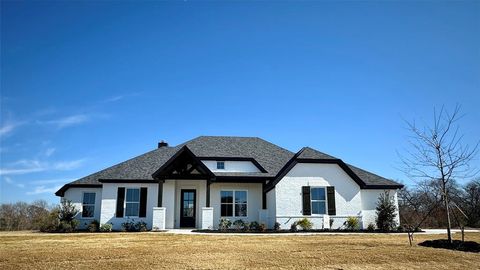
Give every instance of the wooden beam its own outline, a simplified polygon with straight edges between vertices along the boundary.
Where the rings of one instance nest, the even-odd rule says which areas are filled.
[[[206,207],[210,207],[210,188],[211,180],[208,178],[206,182]]]
[[[164,180],[160,180],[158,183],[159,187],[158,185],[158,194],[157,207],[162,207],[163,195],[163,186]]]

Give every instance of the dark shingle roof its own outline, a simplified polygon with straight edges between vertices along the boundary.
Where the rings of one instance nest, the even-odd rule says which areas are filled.
[[[201,136],[174,147],[162,147],[151,151],[115,165],[72,182],[62,188],[64,190],[72,185],[100,185],[99,179],[130,180],[153,180],[152,174],[170,159],[176,153],[184,146],[188,147],[194,155],[200,158],[252,158],[261,165],[267,172],[251,173],[229,172],[215,172],[216,176],[231,177],[267,177],[271,178],[279,175],[281,170],[295,157],[295,153],[290,151],[257,137],[239,137],[217,136]],[[347,164],[350,169],[367,185],[400,185],[392,181],[377,175]],[[297,153],[297,159],[341,160],[334,157],[308,147],[305,147]]]

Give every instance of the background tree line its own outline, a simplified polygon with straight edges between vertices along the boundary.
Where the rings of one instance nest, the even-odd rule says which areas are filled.
[[[401,225],[414,224],[420,224],[420,228],[444,228],[448,226],[446,217],[446,208],[442,201],[442,193],[436,181],[425,181],[413,187],[404,187],[398,194]],[[480,228],[480,178],[468,181],[465,185],[460,185],[455,182],[451,182],[448,187],[451,207],[450,211],[452,215],[452,226],[457,228],[462,226],[476,228]]]

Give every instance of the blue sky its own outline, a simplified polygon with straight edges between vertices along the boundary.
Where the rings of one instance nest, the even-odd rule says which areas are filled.
[[[174,145],[200,135],[258,136],[293,151],[310,146],[386,177],[411,183],[398,169],[398,152],[408,147],[404,120],[431,121],[434,106],[451,108],[460,103],[465,116],[460,123],[467,144],[475,144],[480,134],[480,3],[475,1],[427,2],[300,2],[269,3],[127,2],[11,2],[1,1],[1,55],[0,202],[43,200],[59,202],[53,193],[61,185],[155,148],[158,141],[165,140]]]

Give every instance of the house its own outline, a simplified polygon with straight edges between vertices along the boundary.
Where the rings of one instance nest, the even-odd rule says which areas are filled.
[[[342,160],[310,148],[306,147],[295,153],[256,137],[201,136],[173,147],[162,141],[156,149],[136,157],[64,185],[55,194],[74,203],[80,211],[77,218],[83,227],[96,218],[101,224],[112,223],[114,229],[119,230],[124,221],[145,221],[149,229],[190,228],[210,229],[217,228],[220,218],[239,219],[250,222],[255,221],[266,224],[270,229],[278,221],[283,229],[289,229],[292,223],[302,218],[309,218],[316,228],[340,228],[348,217],[357,217],[363,229],[376,220],[375,208],[379,195],[388,191],[397,204],[397,191],[403,185],[346,163]]]

